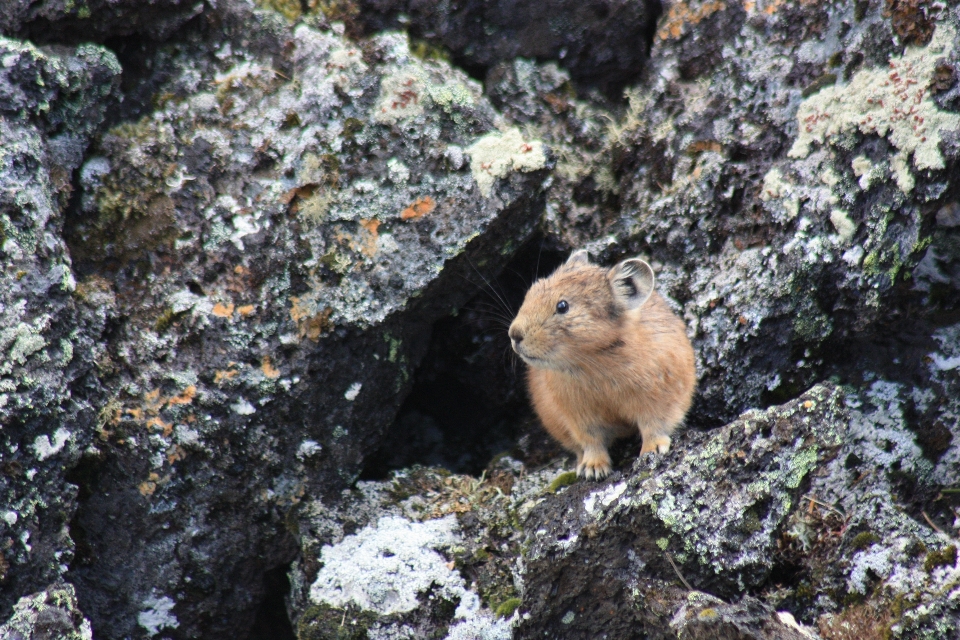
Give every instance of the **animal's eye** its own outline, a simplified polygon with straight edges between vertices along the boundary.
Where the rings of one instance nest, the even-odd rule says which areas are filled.
[[[560,314],[565,314],[569,309],[569,305],[566,300],[562,300],[557,303],[556,308],[556,312]]]

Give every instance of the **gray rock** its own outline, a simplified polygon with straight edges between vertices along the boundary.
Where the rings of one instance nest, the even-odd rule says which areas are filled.
[[[142,34],[158,40],[166,39],[191,18],[202,12],[207,3],[203,0],[82,0],[78,2],[70,0],[4,0],[0,18],[0,34],[15,35],[45,42],[88,40],[101,40],[111,37]]]
[[[452,51],[458,62],[470,68],[489,68],[499,63],[520,57],[559,61],[577,82],[614,93],[625,84],[638,78],[646,62],[650,35],[659,11],[658,3],[649,1],[593,0],[586,2],[555,0],[548,2],[515,1],[450,3],[434,1],[359,0],[352,18],[368,33],[401,26],[431,45]]]
[[[0,506],[0,615],[5,616],[19,597],[42,589],[63,575],[75,547],[67,528],[75,509],[76,489],[65,477],[92,439],[102,394],[93,374],[102,347],[107,301],[90,288],[77,287],[63,236],[61,211],[70,197],[72,171],[76,171],[91,136],[102,121],[106,109],[116,102],[120,68],[113,54],[96,45],[42,49],[25,42],[0,37],[0,96],[0,272]]]
[[[91,640],[93,636],[90,623],[78,609],[74,588],[70,583],[58,582],[39,592],[20,598],[14,607],[13,612],[9,619],[0,626],[0,637],[4,640]]]
[[[686,597],[686,585],[727,599],[764,584],[770,573],[780,528],[795,507],[812,472],[833,458],[841,441],[847,417],[837,388],[817,386],[796,400],[764,411],[749,411],[734,422],[708,434],[687,432],[668,456],[641,456],[628,473],[601,484],[579,483],[560,494],[559,500],[546,500],[536,507],[524,523],[525,541],[522,617],[516,637],[538,637],[546,633],[567,638],[626,637],[639,633],[661,638]]]
[[[676,3],[661,16],[644,83],[626,91],[630,104],[620,118],[571,95],[558,68],[519,61],[499,67],[486,91],[509,118],[532,129],[553,147],[559,159],[547,200],[546,231],[562,248],[586,247],[603,263],[639,253],[655,261],[661,287],[689,323],[699,358],[700,397],[692,415],[699,424],[723,424],[748,407],[785,400],[828,374],[834,345],[874,335],[881,321],[910,296],[902,285],[934,236],[930,231],[939,210],[952,203],[960,121],[956,113],[957,11],[934,11],[926,27],[928,35],[904,50],[894,21],[877,2],[814,10],[802,5]],[[899,112],[905,86],[911,86],[909,119]],[[946,246],[936,254],[941,261],[953,260]]]
[[[227,7],[215,29],[200,30],[157,53],[157,63],[169,64],[169,80],[157,90],[154,113],[104,132],[80,171],[80,209],[67,235],[78,269],[115,296],[118,304],[101,378],[111,393],[99,439],[82,464],[86,498],[72,528],[87,549],[69,574],[96,629],[108,638],[150,635],[139,618],[163,605],[183,637],[239,635],[248,628],[261,598],[263,572],[293,560],[297,549],[289,531],[302,499],[337,494],[354,480],[407,393],[434,321],[454,311],[478,290],[472,282],[499,269],[530,233],[540,210],[539,189],[549,162],[542,144],[504,126],[472,80],[445,64],[413,57],[404,34],[384,34],[358,46],[336,29],[324,31],[239,5]]]

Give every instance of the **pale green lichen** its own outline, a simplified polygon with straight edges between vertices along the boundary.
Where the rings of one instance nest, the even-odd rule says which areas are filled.
[[[381,82],[381,92],[371,115],[375,121],[384,124],[392,124],[418,116],[423,113],[424,107],[422,98],[426,84],[423,71],[418,65],[412,64],[396,70],[384,76]]]
[[[788,155],[794,159],[808,156],[812,144],[836,144],[841,135],[857,130],[864,134],[874,133],[887,138],[899,151],[892,164],[898,186],[906,193],[912,190],[914,181],[906,161],[912,155],[916,169],[944,169],[944,160],[939,148],[942,132],[960,129],[960,115],[940,110],[931,98],[929,89],[938,59],[952,53],[955,31],[950,25],[940,24],[927,47],[910,47],[903,56],[891,56],[888,67],[864,69],[856,73],[849,83],[827,87],[805,100],[798,109],[799,134]]]
[[[842,209],[833,209],[830,214],[830,219],[839,236],[845,243],[852,239],[856,232],[857,226],[846,211]]]
[[[490,197],[495,180],[506,176],[511,171],[531,172],[542,168],[546,165],[546,156],[543,143],[537,140],[526,142],[517,128],[512,128],[503,133],[493,132],[483,136],[465,150],[471,156],[470,165],[472,174],[483,196]]]

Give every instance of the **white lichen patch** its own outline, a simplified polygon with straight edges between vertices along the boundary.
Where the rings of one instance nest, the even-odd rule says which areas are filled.
[[[944,168],[944,160],[939,148],[942,132],[960,130],[960,115],[940,110],[931,98],[929,88],[938,58],[951,54],[955,34],[953,28],[941,23],[927,47],[910,47],[903,56],[890,58],[889,67],[860,70],[848,83],[827,87],[803,101],[797,112],[799,134],[789,153],[791,158],[805,158],[810,152],[812,144],[832,144],[838,136],[857,130],[864,134],[875,134],[887,138],[899,151],[892,166],[899,186],[905,193],[913,189],[913,179],[907,164],[910,155],[917,170]]]
[[[68,441],[72,434],[66,429],[62,427],[57,429],[53,436],[52,440],[46,435],[38,436],[34,441],[31,446],[38,460],[42,461],[60,452]]]
[[[542,168],[546,165],[546,156],[543,143],[537,140],[525,141],[517,128],[512,128],[503,133],[493,132],[483,136],[465,150],[470,156],[470,165],[472,174],[483,196],[490,197],[495,180],[506,176],[511,171],[531,172]]]
[[[587,514],[593,514],[598,503],[603,507],[606,507],[617,501],[627,488],[627,482],[621,482],[617,484],[612,485],[600,491],[594,492],[588,495],[584,500],[584,508]]]
[[[323,565],[310,589],[310,598],[314,603],[342,607],[350,604],[384,615],[408,612],[419,606],[418,595],[434,586],[442,596],[452,600],[461,598],[466,586],[459,574],[447,567],[447,560],[436,551],[451,546],[456,542],[456,520],[454,516],[423,522],[413,522],[397,516],[387,516],[380,519],[376,526],[366,527],[356,534],[345,537],[340,544],[323,546],[320,560]]]
[[[875,164],[869,159],[861,155],[854,158],[850,164],[855,176],[859,178],[858,183],[861,189],[865,191],[869,189],[874,180],[881,177],[885,174],[885,168],[884,163]]]
[[[161,629],[179,627],[179,621],[172,612],[175,602],[168,596],[159,597],[151,596],[144,600],[142,604],[145,608],[138,615],[138,623],[151,637],[159,634]]]
[[[353,382],[344,394],[345,399],[352,402],[356,399],[360,392],[362,387],[362,383],[358,382]]]

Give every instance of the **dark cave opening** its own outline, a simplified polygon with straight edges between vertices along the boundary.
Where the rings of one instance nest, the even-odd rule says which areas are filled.
[[[378,449],[367,461],[361,479],[385,479],[391,471],[416,464],[443,467],[453,472],[479,475],[491,459],[500,453],[514,449],[522,438],[540,440],[539,427],[528,403],[523,379],[525,366],[510,349],[506,331],[529,286],[536,278],[549,274],[566,258],[567,252],[544,237],[536,237],[525,244],[495,280],[479,283],[484,290],[455,313],[434,324],[428,352],[416,372],[414,386]]]
[[[289,565],[282,565],[264,573],[264,597],[257,612],[256,617],[250,631],[249,640],[296,640],[297,636],[291,624],[287,611],[285,599],[290,590],[290,585],[288,577]]]

